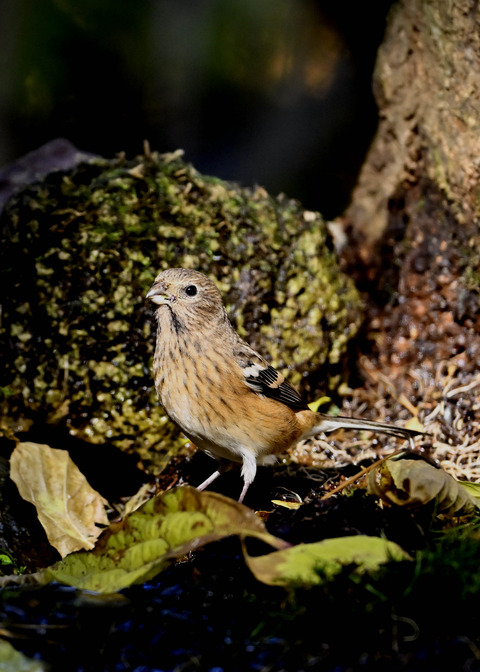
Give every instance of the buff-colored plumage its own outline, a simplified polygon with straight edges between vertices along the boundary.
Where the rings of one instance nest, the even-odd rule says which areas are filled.
[[[156,389],[164,409],[196,446],[220,462],[220,468],[198,488],[203,489],[221,473],[222,466],[233,461],[242,464],[243,487],[240,502],[254,478],[258,464],[274,464],[277,455],[301,440],[322,432],[328,432],[342,427],[382,432],[408,439],[420,433],[396,426],[359,419],[328,416],[310,411],[293,387],[236,333],[228,319],[220,294],[214,283],[200,272],[174,267],[159,274],[147,295],[157,306],[156,315],[158,327],[153,372]]]

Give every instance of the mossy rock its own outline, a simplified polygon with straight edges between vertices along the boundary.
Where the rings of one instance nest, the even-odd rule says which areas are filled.
[[[153,310],[144,297],[159,270],[174,266],[194,267],[213,277],[225,297],[227,308],[242,335],[281,369],[308,397],[337,386],[348,342],[357,332],[361,318],[360,298],[350,279],[340,272],[325,224],[319,214],[304,210],[299,203],[281,196],[273,198],[262,188],[247,189],[197,172],[177,152],[166,155],[151,154],[131,160],[94,158],[68,171],[54,172],[11,197],[3,213],[0,231],[0,279],[2,290],[2,319],[0,329],[0,405],[4,433],[33,430],[39,423],[67,427],[71,434],[93,443],[111,443],[141,456],[154,469],[159,469],[167,452],[180,444],[179,435],[157,402],[150,371],[155,337]]]

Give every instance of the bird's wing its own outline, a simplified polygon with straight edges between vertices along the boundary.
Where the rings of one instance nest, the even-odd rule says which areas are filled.
[[[295,410],[304,410],[308,408],[294,387],[286,380],[282,374],[273,367],[248,345],[243,343],[236,348],[235,357],[242,370],[246,384],[255,392],[285,404]]]

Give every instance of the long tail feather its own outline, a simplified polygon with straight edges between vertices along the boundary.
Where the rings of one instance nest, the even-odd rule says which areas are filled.
[[[398,426],[386,423],[369,420],[343,416],[329,416],[321,413],[317,413],[319,420],[316,431],[329,432],[342,428],[348,429],[367,430],[374,432],[383,433],[388,435],[406,439],[421,435],[428,435],[428,433]]]

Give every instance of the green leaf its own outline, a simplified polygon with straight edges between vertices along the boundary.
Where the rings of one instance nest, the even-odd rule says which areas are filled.
[[[457,481],[458,484],[468,492],[471,497],[475,500],[477,507],[480,507],[480,483],[476,483],[465,481]]]
[[[16,574],[23,574],[25,570],[25,566],[19,564],[13,556],[7,551],[2,549],[0,552],[0,574],[4,567],[14,568],[13,569]]]
[[[186,486],[170,490],[154,498],[120,522],[111,525],[102,535],[93,551],[73,553],[55,565],[43,571],[44,578],[102,593],[116,592],[133,584],[149,580],[166,567],[172,560],[206,544],[230,535],[251,536],[261,539],[275,548],[282,548],[289,545],[266,532],[263,522],[247,507],[219,494],[210,492],[199,492],[193,488]]]
[[[399,506],[416,507],[425,505],[436,499],[438,513],[453,516],[465,515],[474,511],[476,507],[480,506],[480,500],[472,495],[472,488],[466,483],[461,483],[446,472],[422,460],[396,459],[384,461],[377,469],[371,471],[368,478],[368,490],[388,503]]]
[[[29,658],[17,650],[9,643],[2,639],[0,639],[0,670],[3,672],[45,672],[47,669],[47,665],[40,661]]]
[[[269,585],[279,585],[298,584],[306,586],[317,584],[329,579],[341,570],[342,566],[354,564],[357,572],[376,570],[382,563],[411,559],[409,555],[397,544],[378,537],[358,535],[328,539],[316,543],[302,544],[257,557],[250,556],[244,551],[248,566],[257,579]]]
[[[12,566],[16,563],[15,562],[9,554],[3,552],[1,553],[0,554],[0,565],[3,566]]]

